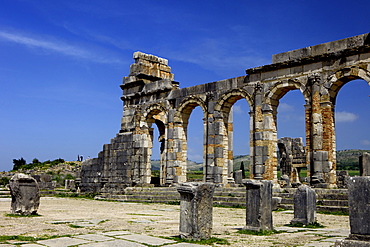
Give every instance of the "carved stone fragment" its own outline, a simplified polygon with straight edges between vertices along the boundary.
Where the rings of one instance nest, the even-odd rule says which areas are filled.
[[[349,196],[348,196],[350,220],[350,234],[348,238],[336,242],[335,246],[339,247],[362,246],[366,247],[370,246],[370,206],[370,177],[348,177],[348,190]]]
[[[39,187],[37,181],[32,177],[21,173],[17,173],[19,174],[14,175],[9,182],[10,190],[12,198],[11,207],[11,214],[29,215],[33,215],[37,214],[37,211],[39,207],[40,202],[40,198]]]
[[[213,194],[215,185],[211,183],[182,183],[177,189],[180,194],[181,199],[180,204],[180,226],[179,228],[181,237],[194,240],[207,239],[211,237],[212,225],[212,220]]]
[[[243,229],[255,231],[266,230],[273,230],[272,219],[272,181],[264,180],[257,180],[247,179],[242,181],[246,187],[246,225]]]
[[[308,186],[306,185],[301,185],[296,191],[294,195],[294,218],[291,222],[291,224],[300,223],[304,225],[308,225],[315,222],[316,220],[316,194],[314,190]]]

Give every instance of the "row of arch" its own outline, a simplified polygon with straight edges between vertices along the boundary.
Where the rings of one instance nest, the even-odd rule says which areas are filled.
[[[182,154],[175,158],[182,161],[180,179],[182,183],[186,180],[187,140],[189,119],[193,109],[199,106],[202,110],[203,114],[204,132],[204,143],[209,136],[207,125],[210,118],[214,121],[219,121],[223,123],[219,126],[223,129],[218,129],[219,134],[222,133],[224,148],[222,152],[224,166],[224,170],[223,174],[231,175],[232,171],[232,133],[233,135],[232,121],[230,118],[230,113],[233,105],[240,99],[245,99],[249,105],[249,109],[253,110],[255,106],[255,100],[254,91],[249,90],[247,86],[240,89],[233,89],[224,93],[219,98],[215,100],[211,97],[212,93],[205,95],[192,95],[184,98],[176,108],[173,119],[173,123],[169,123],[169,109],[160,104],[153,104],[147,107],[141,116],[140,126],[146,125],[150,131],[148,132],[151,142],[153,142],[153,131],[152,124],[155,123],[158,128],[160,145],[161,159],[163,162],[166,150],[173,148],[168,145],[169,138],[166,134],[167,131],[175,126],[179,127],[176,131],[182,131],[185,138],[181,144],[183,147],[178,147]],[[289,91],[296,90],[300,91],[307,106],[311,101],[311,90],[306,78],[302,77],[294,80],[288,79],[274,84],[271,88],[263,90],[263,104],[271,107],[275,122],[275,127],[277,124],[277,111],[280,101]],[[323,79],[325,88],[332,104],[334,109],[339,91],[347,82],[358,79],[365,80],[370,86],[370,73],[364,69],[359,67],[352,67],[340,70]],[[161,163],[161,184],[165,184],[168,177],[168,169],[167,164]],[[208,150],[204,150],[203,160],[204,162],[204,175],[207,176],[207,167],[212,166],[212,162],[207,159]],[[152,149],[153,145],[151,143],[148,148]],[[203,149],[210,148],[206,144]],[[213,106],[208,103],[213,101]],[[214,108],[211,111],[210,106]]]

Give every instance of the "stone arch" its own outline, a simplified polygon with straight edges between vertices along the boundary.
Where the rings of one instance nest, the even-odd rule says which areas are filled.
[[[353,67],[345,68],[339,70],[330,76],[328,78],[327,85],[325,85],[329,90],[330,99],[333,104],[334,105],[335,105],[337,96],[340,90],[344,85],[350,81],[354,80],[359,79],[365,80],[369,85],[370,87],[370,72],[367,70],[359,66],[351,66]]]
[[[295,80],[290,79],[288,80],[284,80],[277,83],[265,94],[265,103],[270,106],[272,107],[275,116],[277,112],[277,108],[279,104],[279,100],[287,93],[292,90],[300,90],[305,100],[305,102],[309,102],[309,93],[305,85],[300,82],[301,81]]]
[[[242,89],[233,89],[223,94],[216,103],[215,108],[215,112],[220,113],[215,115],[216,116],[214,121],[217,125],[217,130],[215,134],[219,137],[216,138],[215,149],[215,166],[220,167],[222,171],[220,180],[226,185],[228,179],[232,178],[233,170],[233,122],[232,115],[230,114],[232,107],[238,100],[245,98],[251,110],[253,103],[252,96],[246,91]]]
[[[150,183],[160,184],[161,185],[165,183],[166,173],[166,150],[167,142],[166,134],[167,114],[168,116],[166,109],[162,105],[158,104],[152,104],[143,110],[143,113],[140,120],[140,127],[141,131],[140,135],[142,140],[142,151],[147,177],[146,181]],[[154,128],[153,123],[157,126],[159,134],[158,140],[160,144],[160,176],[159,181],[153,181],[153,177],[151,175],[151,157],[153,152],[153,148],[154,136]]]
[[[278,148],[277,134],[278,134],[277,112],[280,101],[287,93],[293,90],[299,90],[307,105],[310,101],[310,91],[302,81],[300,81],[305,79],[301,78],[300,80],[294,79],[290,79],[279,81],[269,90],[265,93],[263,102],[265,103],[264,109],[270,109],[266,113],[270,118],[272,123],[276,124],[269,124],[271,134],[270,141],[271,145]],[[289,175],[290,181],[294,182],[298,181],[299,177],[299,170],[296,166],[292,166]],[[275,161],[271,164],[273,168],[274,174],[274,178],[277,178],[277,163],[281,164],[278,156]],[[304,164],[300,164],[300,168],[306,165],[305,162]],[[302,137],[306,139],[305,132]],[[306,115],[307,108],[304,113]],[[279,169],[282,169],[281,165]],[[306,130],[307,132],[307,125]]]
[[[206,118],[207,110],[206,103],[199,97],[193,96],[189,96],[184,99],[180,104],[176,111],[174,118],[175,123],[181,123],[183,126],[186,133],[189,118],[192,111],[195,107],[200,106],[202,109],[204,114],[204,118]]]
[[[222,95],[215,105],[215,111],[223,112],[229,112],[233,104],[238,100],[244,98],[246,99],[250,107],[251,108],[252,108],[253,102],[253,98],[246,90],[240,89],[235,89],[228,91]]]
[[[161,118],[161,121],[165,123],[167,122],[167,111],[162,105],[158,104],[153,104],[144,109],[141,119],[141,123],[142,122],[148,121],[152,123],[155,121],[152,119],[157,119]]]
[[[207,109],[206,104],[201,98],[194,96],[189,96],[184,99],[177,108],[174,117],[172,142],[171,145],[171,151],[173,154],[170,159],[169,159],[172,165],[173,182],[186,182],[187,160],[187,147],[188,143],[187,136],[187,130],[189,118],[191,113],[195,107],[199,106],[202,108],[204,115],[204,122],[207,118]],[[206,128],[206,123],[203,127]],[[203,155],[204,162],[205,160]],[[205,167],[205,161],[204,164]]]
[[[329,98],[328,98],[330,110],[325,118],[325,119],[329,119],[330,115],[331,125],[332,130],[330,133],[332,148],[332,152],[329,152],[329,160],[331,160],[333,164],[333,171],[337,170],[336,169],[336,165],[337,161],[336,159],[335,152],[337,149],[337,133],[336,131],[337,125],[335,117],[336,110],[336,106],[338,95],[343,86],[352,81],[357,80],[361,80],[366,81],[370,87],[370,71],[366,69],[360,65],[353,65],[355,66],[346,67],[338,70],[328,77],[326,82],[324,86],[328,89]],[[325,133],[330,132],[326,131]]]

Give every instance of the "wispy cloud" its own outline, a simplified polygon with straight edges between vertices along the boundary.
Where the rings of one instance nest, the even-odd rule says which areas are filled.
[[[103,63],[120,63],[121,61],[117,59],[110,59],[100,55],[78,46],[74,46],[60,41],[48,40],[44,38],[36,37],[34,36],[11,32],[0,31],[0,40],[6,41],[22,45],[33,48],[45,49],[43,50],[54,52],[59,54],[76,58],[81,59],[89,60],[94,62]]]
[[[364,145],[369,145],[370,147],[370,140],[363,140],[360,142]]]
[[[279,112],[293,112],[295,110],[294,106],[288,104],[283,102],[284,103],[280,103],[279,105],[279,109],[278,107]]]
[[[343,111],[341,112],[337,112],[335,113],[335,117],[337,122],[353,122],[357,120],[358,118],[359,117],[355,114],[348,112]]]
[[[188,42],[181,47],[171,48],[166,47],[166,53],[169,59],[196,64],[204,68],[224,75],[231,74],[235,76],[245,74],[245,69],[269,63],[269,61],[261,56],[253,50],[246,49],[230,41],[226,41],[221,39],[203,38],[204,39],[193,40],[190,45]]]
[[[243,114],[244,112],[241,106],[239,105],[233,105],[233,112],[236,114]]]

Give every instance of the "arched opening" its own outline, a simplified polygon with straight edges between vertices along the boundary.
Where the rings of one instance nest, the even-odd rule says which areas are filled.
[[[248,103],[245,99],[240,99],[233,104],[232,109],[232,121],[233,125],[232,134],[234,136],[230,137],[233,145],[231,147],[233,159],[233,172],[240,170],[242,173],[242,178],[247,178],[250,174],[250,165],[251,161],[250,154],[250,115],[249,117],[250,108]]]
[[[301,92],[295,88],[290,88],[287,90],[283,90],[278,103],[276,120],[277,126],[277,135],[278,141],[277,150],[278,168],[277,175],[281,186],[297,186],[304,181],[307,176],[306,146],[305,106],[304,108],[305,103],[304,98]]]
[[[249,170],[250,156],[247,155],[250,153],[250,144],[249,140],[250,134],[250,126],[249,107],[251,100],[250,94],[243,90],[232,90],[221,97],[215,107],[219,117],[215,118],[215,161],[215,171],[217,168],[217,172],[215,175],[215,182],[225,184],[233,181],[238,184],[242,183],[241,179],[249,174],[244,172],[244,176],[241,167],[243,161],[244,171]],[[234,158],[235,154],[239,155]]]
[[[187,150],[187,161],[186,159],[187,165],[187,181],[204,181],[204,171],[205,173],[204,164],[204,138],[206,138],[204,135],[204,114],[202,109],[200,106],[196,106],[191,112],[189,117],[186,130]]]
[[[156,186],[162,185],[164,182],[163,180],[165,176],[165,164],[164,160],[165,148],[165,126],[163,122],[155,118],[154,125],[156,126],[151,125],[150,132],[152,146],[151,157],[151,179],[150,183]]]
[[[337,170],[348,171],[348,175],[359,175],[359,156],[365,151],[370,151],[370,116],[369,112],[370,106],[370,87],[368,83],[361,79],[357,79],[345,83],[336,90],[335,104],[335,119],[336,141],[336,154]]]
[[[138,146],[139,144],[141,148],[140,153],[144,162],[143,166],[144,170],[139,172],[145,176],[145,183],[155,184],[155,186],[159,186],[165,184],[166,172],[166,162],[165,158],[166,148],[166,128],[165,126],[166,116],[163,109],[158,105],[154,105],[149,108],[146,115],[145,113],[142,120],[143,126],[142,126],[141,140],[137,140]]]
[[[203,175],[206,171],[206,165],[204,161],[204,134],[206,125],[204,121],[206,120],[205,114],[206,110],[205,103],[199,98],[192,96],[186,98],[179,107],[174,117],[173,134],[173,143],[170,150],[174,154],[169,154],[169,161],[171,165],[173,180],[176,183],[194,180],[205,180]],[[189,170],[198,170],[193,177],[186,172]],[[187,164],[189,162],[190,169]],[[199,168],[203,166],[203,169]]]

